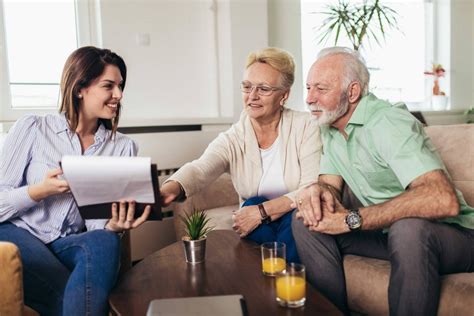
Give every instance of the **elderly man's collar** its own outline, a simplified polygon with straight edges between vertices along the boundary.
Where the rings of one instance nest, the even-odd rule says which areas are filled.
[[[367,109],[371,101],[378,99],[373,95],[374,94],[368,93],[367,95],[361,98],[354,111],[347,125],[353,124],[356,125],[364,125],[366,121],[367,117]]]
[[[362,97],[356,106],[354,111],[344,129],[347,134],[350,134],[353,129],[353,125],[357,125],[361,126],[365,124],[369,118],[372,111],[370,104],[378,100],[376,96],[369,92],[366,96]],[[332,126],[326,129],[332,134],[338,133],[340,131],[336,128]]]

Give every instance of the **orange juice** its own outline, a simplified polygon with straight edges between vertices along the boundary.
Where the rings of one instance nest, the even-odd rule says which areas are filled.
[[[276,283],[276,297],[286,302],[290,302],[297,301],[301,300],[305,298],[305,278],[297,276],[284,275],[277,277]]]
[[[269,274],[272,275],[276,273],[284,270],[286,266],[286,260],[282,258],[276,257],[269,257],[271,258],[267,258],[263,259],[262,264],[262,269],[265,274]]]

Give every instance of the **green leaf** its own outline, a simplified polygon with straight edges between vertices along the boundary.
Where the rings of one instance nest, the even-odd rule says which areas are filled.
[[[386,33],[388,29],[399,29],[397,25],[397,12],[391,8],[381,4],[381,0],[365,0],[362,4],[354,5],[350,5],[350,1],[344,0],[339,0],[337,4],[331,5],[327,5],[324,11],[320,13],[326,16],[321,26],[317,29],[319,40],[318,44],[328,39],[334,34],[334,45],[336,45],[344,32],[354,47],[357,51],[366,39],[369,43],[372,38],[378,45],[381,45],[381,39],[385,40]]]
[[[185,216],[181,215],[180,217],[183,223],[184,223],[186,236],[187,236],[192,240],[198,240],[202,238],[208,234],[214,227],[209,225],[210,220],[207,216],[207,213],[203,210],[198,211],[196,210],[191,213],[192,214],[185,213]]]

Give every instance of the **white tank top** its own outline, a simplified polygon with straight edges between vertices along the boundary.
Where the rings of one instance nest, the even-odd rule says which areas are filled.
[[[274,143],[268,149],[260,149],[263,171],[258,190],[258,196],[264,196],[270,200],[281,196],[288,193],[284,180],[282,163],[281,158],[280,137],[278,136]]]

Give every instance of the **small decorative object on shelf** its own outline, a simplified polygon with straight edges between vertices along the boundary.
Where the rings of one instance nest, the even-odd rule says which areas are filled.
[[[432,70],[430,71],[425,71],[424,74],[434,76],[433,95],[445,95],[445,93],[444,92],[440,90],[439,82],[439,78],[444,76],[446,71],[445,70],[442,66],[441,64],[432,63]]]
[[[432,98],[432,106],[434,110],[444,110],[447,108],[448,98],[444,92],[440,88],[439,79],[444,76],[446,71],[441,64],[433,63],[431,71],[425,71],[424,74],[433,76],[434,80],[432,92],[433,93]]]
[[[181,216],[181,220],[183,221],[185,227],[185,231],[186,235],[182,237],[182,239],[184,246],[186,260],[188,263],[195,264],[199,263],[204,262],[205,258],[206,242],[207,234],[214,228],[209,225],[209,218],[204,210],[196,210],[189,214],[184,215],[186,216]]]

